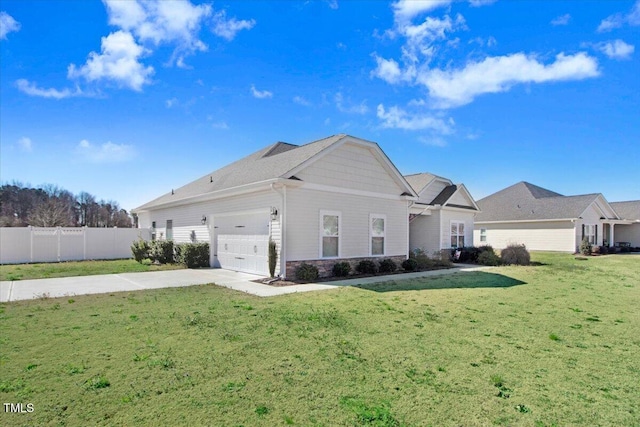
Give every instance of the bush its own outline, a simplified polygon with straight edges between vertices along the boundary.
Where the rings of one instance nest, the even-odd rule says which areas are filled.
[[[502,263],[509,265],[513,264],[518,265],[528,265],[530,262],[530,255],[526,248],[524,244],[521,245],[513,244],[506,247],[501,252],[501,257]]]
[[[377,270],[376,266],[374,262],[370,260],[363,260],[358,263],[356,267],[356,271],[361,274],[376,274]]]
[[[482,251],[478,257],[478,264],[482,265],[491,266],[496,266],[500,265],[501,261],[500,257],[492,251]]]
[[[302,281],[311,282],[317,280],[319,277],[319,272],[318,268],[312,265],[305,263],[301,263],[296,269],[295,274],[297,279]]]
[[[186,244],[175,245],[176,261],[184,265],[188,268],[194,268],[209,267],[210,263],[210,258],[209,243],[186,243]]]
[[[351,265],[347,262],[339,262],[333,265],[332,272],[334,276],[343,277],[344,277],[348,276],[351,270]]]
[[[592,247],[591,243],[586,239],[588,238],[584,238],[581,243],[580,248],[580,250],[581,254],[586,255],[590,255],[592,252]]]
[[[418,262],[413,258],[409,258],[405,260],[404,260],[401,265],[404,270],[407,271],[415,271],[418,267]]]
[[[268,262],[270,277],[274,277],[275,276],[275,272],[277,260],[277,247],[276,242],[270,239],[269,238],[268,249]]]
[[[174,246],[173,241],[167,240],[157,240],[151,242],[150,247],[149,253],[149,257],[153,262],[157,262],[161,264],[174,263]]]
[[[380,261],[379,260],[378,271],[381,273],[389,273],[393,272],[398,269],[397,268],[397,264],[391,259],[387,258]]]
[[[451,249],[451,258],[454,262],[467,263],[477,263],[479,254],[480,252],[479,248],[473,247],[463,247]]]
[[[416,261],[417,266],[416,270],[428,270],[434,267],[434,261],[421,249],[417,248],[410,252],[410,258]]]
[[[140,263],[149,257],[149,251],[150,247],[148,242],[144,240],[140,239],[140,240],[134,242],[131,246],[132,253],[135,260]]]

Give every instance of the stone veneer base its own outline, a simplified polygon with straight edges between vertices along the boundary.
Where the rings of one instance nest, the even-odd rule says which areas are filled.
[[[339,262],[349,262],[351,266],[351,272],[355,272],[358,263],[363,260],[371,260],[377,265],[383,259],[392,259],[400,270],[402,261],[407,260],[407,256],[403,255],[399,255],[397,256],[371,257],[349,258],[328,259],[316,260],[292,261],[288,261],[286,264],[286,276],[290,279],[296,279],[295,271],[298,266],[304,263],[316,266],[317,267],[321,278],[329,277],[333,276],[332,270],[334,265]]]

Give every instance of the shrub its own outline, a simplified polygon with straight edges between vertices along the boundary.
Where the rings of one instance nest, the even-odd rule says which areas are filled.
[[[210,258],[209,243],[186,243],[186,244],[175,245],[176,255],[176,261],[187,266],[187,268],[194,268],[209,267]]]
[[[309,282],[317,280],[319,276],[319,272],[318,268],[310,264],[302,263],[296,269],[295,274],[297,279],[304,281]]]
[[[491,266],[496,266],[500,265],[501,262],[500,257],[492,250],[490,251],[483,251],[479,254],[478,259],[478,264],[482,265]]]
[[[530,255],[526,248],[524,244],[520,245],[516,244],[511,244],[501,251],[501,259],[503,263],[509,265],[513,264],[518,265],[528,265],[530,262]]]
[[[153,262],[157,262],[161,264],[174,263],[174,246],[173,241],[167,240],[157,240],[151,242],[149,253],[149,257]]]
[[[590,255],[592,252],[592,246],[590,242],[588,241],[586,237],[582,240],[580,247],[580,250],[581,254],[586,255]]]
[[[418,267],[418,263],[415,258],[409,258],[405,260],[404,260],[401,265],[404,270],[409,271],[415,271]]]
[[[477,263],[478,257],[480,252],[479,248],[473,247],[463,247],[451,249],[451,258],[454,262],[467,263]]]
[[[277,260],[277,247],[275,241],[269,239],[268,248],[268,262],[270,277],[274,277],[275,276],[275,272]]]
[[[416,270],[427,270],[433,268],[434,263],[424,251],[424,250],[417,248],[410,252],[410,258],[416,261],[417,266]]]
[[[344,277],[348,276],[351,270],[351,265],[347,262],[339,262],[335,264],[334,265],[332,271],[333,275],[336,276],[340,277]]]
[[[397,268],[397,264],[391,259],[387,258],[380,261],[378,267],[378,271],[381,273],[389,273],[394,272]]]
[[[374,262],[370,260],[362,260],[357,264],[356,269],[357,273],[365,274],[374,274],[378,271]]]
[[[134,242],[131,246],[132,253],[135,260],[140,263],[149,257],[149,251],[150,247],[148,242],[144,240],[140,239]]]

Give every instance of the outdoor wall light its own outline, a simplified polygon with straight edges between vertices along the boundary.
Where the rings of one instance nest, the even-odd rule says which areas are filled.
[[[270,215],[272,220],[276,220],[277,218],[278,212],[276,207],[271,207]]]
[[[205,225],[207,221],[207,219],[206,215],[202,215],[201,222],[202,225]]]

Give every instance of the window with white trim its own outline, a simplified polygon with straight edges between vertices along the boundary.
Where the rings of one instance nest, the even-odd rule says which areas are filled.
[[[596,243],[596,227],[595,225],[591,225],[585,224],[584,227],[584,238],[586,238],[590,244],[595,245]]]
[[[152,221],[151,230],[151,240],[154,241],[156,240],[156,221]]]
[[[321,258],[335,258],[339,257],[340,250],[341,214],[340,212],[321,211],[320,218],[321,222],[320,226],[321,240]]]
[[[480,231],[480,241],[482,242],[486,242],[487,240],[487,229],[485,228],[481,228]]]
[[[166,223],[166,240],[173,240],[173,221],[171,220],[167,220]]]
[[[370,214],[370,253],[372,256],[381,255],[385,254],[386,220],[386,216],[377,214]]]
[[[455,221],[451,221],[451,248],[461,248],[465,246],[465,237],[464,233],[465,231],[464,222]]]

